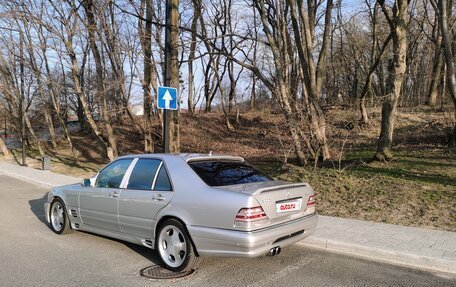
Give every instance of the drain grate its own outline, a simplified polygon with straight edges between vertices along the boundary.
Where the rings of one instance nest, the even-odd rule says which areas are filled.
[[[147,278],[153,279],[157,279],[161,280],[166,279],[181,279],[189,276],[195,272],[195,270],[193,269],[189,271],[174,272],[157,265],[147,267],[141,270],[140,271],[140,275]]]

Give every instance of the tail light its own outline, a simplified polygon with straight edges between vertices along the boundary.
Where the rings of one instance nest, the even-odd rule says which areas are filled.
[[[244,208],[240,209],[236,216],[235,221],[234,227],[244,230],[248,230],[256,228],[268,222],[268,218],[266,214],[261,206],[249,208]]]
[[[315,206],[316,201],[315,200],[315,195],[313,195],[309,196],[309,198],[307,204],[308,208],[310,206]]]
[[[308,199],[306,213],[308,214],[315,213],[315,206],[316,204],[315,195],[310,195]]]
[[[268,218],[267,217],[264,211],[261,206],[256,206],[258,207],[248,208],[242,208],[238,213],[236,216],[236,221],[243,222],[250,222],[259,220],[264,219]]]

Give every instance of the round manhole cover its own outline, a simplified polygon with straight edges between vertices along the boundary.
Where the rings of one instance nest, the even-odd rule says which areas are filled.
[[[181,279],[189,276],[195,272],[195,270],[193,269],[189,271],[174,272],[157,265],[147,267],[141,270],[140,271],[141,276],[152,279],[157,279],[161,280],[166,279]]]

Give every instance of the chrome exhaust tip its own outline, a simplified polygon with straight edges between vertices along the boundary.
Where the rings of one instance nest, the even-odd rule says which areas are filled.
[[[277,255],[281,252],[281,248],[279,247],[274,247],[272,248],[271,248],[267,254],[269,256],[273,256]]]
[[[280,254],[281,250],[281,247],[276,247],[276,255]]]

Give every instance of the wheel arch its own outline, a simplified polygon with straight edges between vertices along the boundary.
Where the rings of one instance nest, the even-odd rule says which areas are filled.
[[[195,254],[198,258],[200,256],[197,249],[192,237],[188,230],[186,223],[183,220],[176,216],[172,215],[163,215],[157,222],[155,226],[154,235],[155,242],[157,239],[158,234],[157,234],[160,227],[166,220],[173,219],[178,221],[184,226],[185,230],[187,233],[193,248]]]

